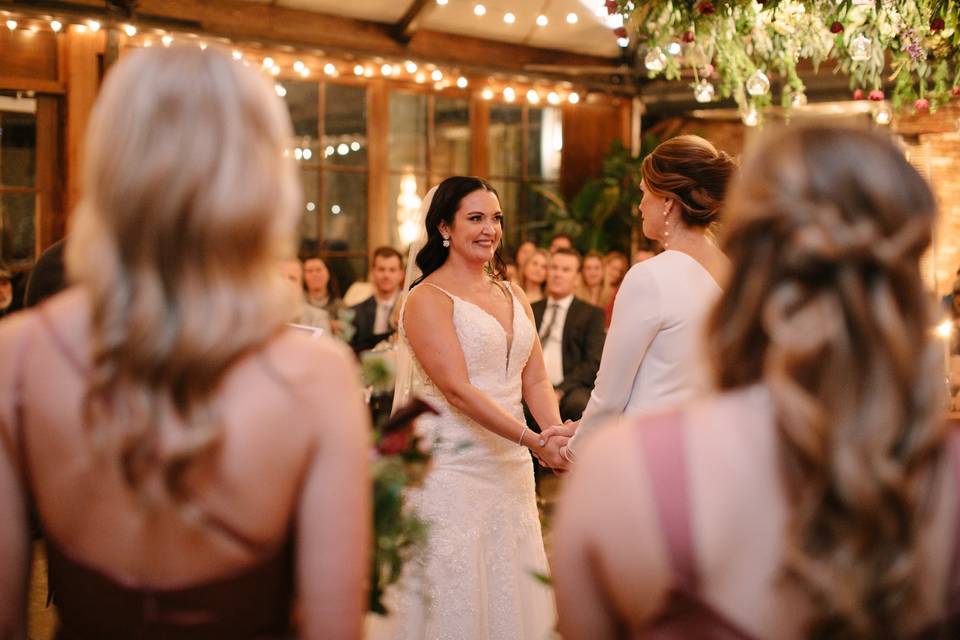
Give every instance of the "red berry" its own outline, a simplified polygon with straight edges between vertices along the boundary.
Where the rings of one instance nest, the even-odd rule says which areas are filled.
[[[914,106],[915,110],[919,112],[925,112],[929,111],[930,105],[929,100],[922,98],[915,101]]]
[[[884,95],[883,91],[879,90],[871,90],[868,96],[869,100],[874,101],[880,101],[884,100]]]
[[[836,34],[841,34],[844,30],[843,24],[838,21],[835,21],[831,24],[830,29],[831,33]]]
[[[945,22],[942,17],[938,16],[931,20],[930,27],[931,32],[937,32],[942,31],[945,27]]]
[[[698,8],[701,15],[711,15],[715,12],[715,8],[712,2],[706,1],[700,4]]]
[[[956,86],[951,89],[951,96],[956,97],[960,97],[960,86]]]
[[[682,34],[681,38],[684,43],[689,43],[694,42],[695,38],[695,34],[691,31],[687,30]]]
[[[856,89],[853,93],[853,100],[863,100],[865,96],[863,90],[861,89]]]
[[[617,11],[617,4],[616,0],[606,0],[605,5],[607,11],[609,15],[614,15]]]
[[[615,35],[618,37],[623,38],[627,37],[627,30],[623,27],[617,27],[617,28],[613,30]]]

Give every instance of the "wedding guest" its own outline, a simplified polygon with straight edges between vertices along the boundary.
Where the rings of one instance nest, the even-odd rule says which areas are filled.
[[[0,318],[4,317],[10,313],[13,307],[14,298],[13,291],[12,275],[10,271],[4,267],[0,267]]]
[[[543,290],[547,272],[547,267],[549,260],[549,254],[546,250],[540,249],[536,249],[527,259],[522,266],[519,285],[526,295],[529,302],[532,303],[543,299]]]
[[[736,166],[730,157],[699,136],[685,135],[666,140],[647,156],[641,166],[643,195],[640,205],[644,235],[662,242],[666,251],[632,267],[623,281],[615,302],[613,317],[590,402],[564,451],[571,460],[585,438],[608,418],[632,413],[648,413],[691,400],[703,381],[702,376],[700,338],[705,317],[721,291],[729,263],[707,232],[720,215],[727,186]]]
[[[517,271],[517,267],[513,259],[508,256],[504,256],[505,272],[505,277],[507,281],[512,283],[517,281],[518,275]]]
[[[371,349],[394,333],[396,327],[389,321],[400,296],[400,291],[404,278],[403,257],[397,250],[388,246],[381,246],[374,251],[371,264],[370,277],[374,295],[353,307],[355,332],[351,340],[351,346],[357,354]]]
[[[301,204],[297,169],[285,153],[293,134],[286,108],[260,75],[213,49],[155,47],[126,54],[108,73],[88,123],[80,201],[66,248],[67,269],[75,286],[0,324],[0,414],[0,504],[5,506],[0,538],[0,638],[25,638],[24,615],[29,561],[27,519],[35,511],[42,526],[60,628],[56,637],[72,640],[111,638],[215,639],[289,638],[293,593],[301,600],[299,637],[360,639],[370,526],[367,420],[352,354],[330,338],[310,339],[286,328],[289,295],[276,270],[279,257],[292,250]]]
[[[552,254],[561,248],[568,249],[573,249],[573,240],[570,235],[563,233],[557,233],[552,238],[549,247],[549,253]]]
[[[307,301],[311,306],[325,310],[332,320],[336,319],[342,305],[336,280],[333,278],[324,260],[318,256],[313,256],[305,259],[303,263],[304,279],[304,287]]]
[[[655,256],[656,254],[655,252],[647,249],[641,249],[633,253],[633,264],[637,264]]]
[[[41,253],[34,265],[27,282],[24,299],[24,307],[30,307],[35,306],[47,298],[61,291],[67,286],[63,258],[65,239],[61,239],[51,245]]]
[[[551,255],[546,284],[546,298],[533,304],[532,308],[542,347],[547,372],[558,398],[562,420],[579,420],[589,399],[600,363],[605,335],[602,310],[578,299],[574,295],[581,259],[574,249],[560,248]]]
[[[609,328],[612,318],[614,302],[624,277],[629,267],[629,262],[626,256],[618,251],[611,251],[604,256],[604,286],[601,294],[600,305],[604,310],[605,316],[605,327]]]
[[[587,449],[563,495],[556,523],[554,568],[563,637],[572,640],[613,637],[836,638],[958,638],[958,538],[960,438],[944,428],[941,357],[930,331],[929,299],[918,261],[930,245],[936,205],[929,187],[889,138],[867,131],[820,125],[772,133],[749,157],[732,192],[724,246],[733,263],[730,283],[710,317],[707,337],[717,392],[669,413],[636,419],[624,428],[604,431]]]
[[[602,297],[604,285],[604,277],[603,256],[594,250],[584,255],[580,276],[580,281],[576,293],[577,297],[587,303],[602,308]]]
[[[528,240],[524,240],[517,249],[515,255],[515,263],[518,271],[522,272],[522,269],[526,261],[537,249],[537,245],[532,241]]]
[[[321,329],[327,333],[331,333],[331,318],[324,309],[314,307],[307,302],[304,292],[303,265],[299,260],[295,259],[281,261],[280,266],[282,276],[290,285],[290,294],[293,301],[294,310],[291,317],[292,323]]]

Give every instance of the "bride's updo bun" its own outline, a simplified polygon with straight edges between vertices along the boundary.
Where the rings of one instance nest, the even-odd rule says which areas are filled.
[[[736,163],[730,155],[717,149],[708,141],[696,135],[682,135],[670,139],[662,143],[644,159],[641,168],[642,177],[648,190],[658,196],[672,198],[679,204],[683,221],[689,226],[709,226],[719,218],[728,184],[736,169]]]

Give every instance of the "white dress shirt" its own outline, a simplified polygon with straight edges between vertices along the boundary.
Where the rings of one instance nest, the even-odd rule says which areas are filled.
[[[604,346],[601,363],[594,388],[577,430],[567,447],[575,454],[585,438],[599,425],[624,415],[653,412],[674,407],[689,400],[706,385],[707,372],[702,343],[702,333],[706,316],[722,291],[707,270],[691,256],[674,250],[667,250],[656,256],[633,266],[626,275],[615,299],[612,321]]]
[[[561,384],[564,378],[563,368],[562,339],[566,316],[575,295],[571,294],[561,299],[546,297],[546,306],[538,332],[541,337],[544,359],[550,382],[555,387]],[[548,326],[550,330],[550,335],[545,337]]]
[[[395,293],[390,299],[383,301],[375,297],[376,307],[376,313],[373,328],[373,334],[378,335],[388,333],[390,330],[389,322],[390,316],[396,303],[399,294]]]

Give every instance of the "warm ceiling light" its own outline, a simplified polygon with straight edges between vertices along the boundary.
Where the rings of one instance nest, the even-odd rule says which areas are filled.
[[[493,90],[488,87],[489,88],[484,88],[482,92],[481,93],[482,98],[485,100],[490,100],[493,98],[494,94]]]
[[[275,66],[270,68],[270,73],[275,76],[279,75],[281,71],[280,66]]]
[[[433,81],[438,82],[442,80],[443,78],[443,74],[439,69],[435,69],[431,74],[431,78]]]
[[[578,17],[576,13],[571,12],[567,14],[566,18],[566,22],[569,24],[576,24],[578,21]]]
[[[415,79],[416,83],[421,83],[425,82],[426,77],[424,73],[421,71],[416,74]]]
[[[503,19],[504,23],[509,24],[514,24],[516,21],[516,16],[512,12],[508,12],[504,14]]]
[[[550,104],[554,105],[559,104],[560,100],[560,96],[556,92],[552,91],[547,94],[547,100]]]
[[[50,24],[51,29],[55,32],[57,32],[61,31],[63,24],[57,20],[52,20],[51,19]]]
[[[486,7],[482,4],[475,4],[473,11],[476,16],[484,16],[486,12]]]
[[[162,42],[165,47],[169,47],[172,43],[174,39],[172,36],[168,35],[164,35],[161,39]]]
[[[12,31],[16,29],[18,25],[17,21],[12,19],[7,19],[6,24],[7,28]]]
[[[88,20],[87,24],[89,28],[92,32],[95,32],[99,30],[101,25],[98,21],[92,20]]]
[[[568,102],[571,104],[577,104],[580,100],[580,95],[574,92],[568,95]]]
[[[448,4],[448,0],[436,0],[437,5],[444,6],[445,6]]]
[[[516,93],[513,88],[509,86],[503,89],[503,93],[504,99],[508,102],[513,102],[516,98]]]
[[[275,63],[273,59],[270,57],[265,57],[262,63],[264,67],[269,68],[273,67]]]
[[[416,72],[418,67],[417,64],[412,61],[406,61],[405,68],[408,73],[412,74]]]
[[[354,66],[354,74],[357,76],[362,76],[364,73],[364,68],[362,65],[358,64]]]
[[[527,99],[530,103],[534,104],[539,103],[540,97],[537,91],[533,89],[529,89],[526,95]]]
[[[537,16],[536,20],[536,24],[541,27],[544,27],[548,25],[548,18],[544,15],[542,14]]]
[[[468,81],[466,77],[461,76],[457,79],[456,83],[457,87],[462,89],[467,87],[468,85]]]
[[[299,73],[300,72],[305,68],[305,66],[303,62],[299,60],[296,60],[293,65],[293,70]]]
[[[241,51],[237,50],[233,50],[232,52],[232,56],[234,60],[238,61],[242,59],[242,55]]]
[[[138,29],[134,25],[130,24],[123,25],[123,29],[127,36],[132,37],[136,35]]]
[[[208,46],[206,42],[204,41],[200,41],[199,46],[199,48],[203,51],[205,51],[206,50]]]
[[[328,63],[323,66],[324,73],[331,76],[335,74],[337,70],[335,65],[331,63]]]
[[[393,67],[389,64],[383,64],[381,67],[381,73],[385,76],[391,76],[393,73]]]

